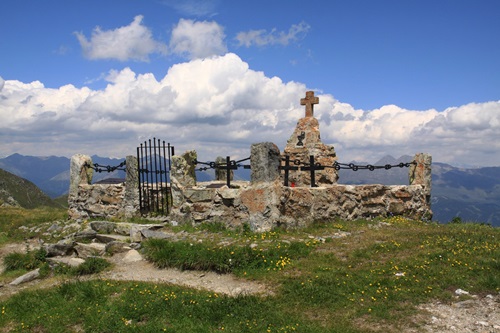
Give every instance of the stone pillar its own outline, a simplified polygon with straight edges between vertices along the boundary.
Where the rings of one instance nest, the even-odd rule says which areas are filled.
[[[227,169],[221,168],[216,168],[215,171],[216,180],[221,181],[227,181]],[[219,156],[218,156],[215,161],[216,165],[226,165],[227,161],[227,159],[223,157]],[[232,182],[234,175],[234,171],[230,170],[230,179]]]
[[[431,169],[432,159],[431,155],[423,153],[417,153],[414,157],[415,164],[410,164],[409,175],[409,181],[410,185],[415,185],[419,184],[425,186],[425,190],[428,203],[430,203],[430,199],[432,186],[432,176]]]
[[[196,185],[195,166],[193,162],[197,159],[197,155],[196,151],[192,150],[193,151],[188,151],[181,156],[174,155],[171,158],[172,163],[171,168],[171,185],[173,201],[173,207],[179,207],[183,202],[183,192],[186,187],[192,187]]]
[[[125,188],[124,203],[125,217],[133,217],[139,213],[139,196],[138,161],[136,156],[128,155],[130,156],[126,156],[126,173]]]
[[[71,157],[70,164],[70,181],[69,196],[70,198],[78,194],[78,186],[81,184],[91,184],[92,179],[93,175],[93,170],[85,165],[92,165],[92,161],[91,157],[86,155],[81,154],[77,154]]]
[[[262,143],[252,144],[251,149],[251,183],[253,184],[261,182],[273,182],[280,177],[279,166],[281,161],[279,148],[273,143],[269,142],[264,142]]]

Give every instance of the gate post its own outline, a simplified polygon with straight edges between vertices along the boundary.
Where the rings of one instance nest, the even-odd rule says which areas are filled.
[[[92,165],[92,161],[90,156],[85,155],[81,154],[77,154],[72,156],[70,163],[70,182],[68,198],[68,214],[69,218],[75,220],[84,217],[84,215],[81,209],[81,203],[79,203],[79,185],[87,185],[91,184],[93,174],[93,170],[90,166]]]
[[[139,187],[138,170],[138,162],[137,157],[130,155],[126,157],[126,169],[125,192],[124,203],[125,217],[129,218],[137,215],[140,209],[139,196],[139,192],[138,185]]]
[[[92,179],[93,175],[93,169],[87,166],[92,165],[92,160],[90,156],[81,154],[76,154],[72,156],[70,163],[70,180],[69,197],[77,195],[78,191],[78,186],[81,184],[91,184]]]
[[[431,171],[432,157],[431,155],[424,153],[417,153],[414,157],[414,162],[416,163],[410,165],[409,174],[409,179],[410,185],[420,184],[425,186],[425,192],[428,204],[430,204],[431,193],[432,183],[432,175]]]
[[[185,187],[186,188],[192,187],[196,185],[195,163],[194,165],[193,161],[197,160],[197,155],[196,151],[193,150],[185,152],[182,156],[172,156],[171,174],[170,175],[172,195],[172,204],[174,208],[180,207],[184,200],[183,195]]]

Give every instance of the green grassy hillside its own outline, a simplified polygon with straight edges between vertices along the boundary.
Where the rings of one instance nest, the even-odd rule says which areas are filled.
[[[11,206],[18,206],[29,209],[44,206],[55,207],[60,205],[53,201],[45,194],[33,183],[23,178],[21,178],[13,174],[2,169],[0,169],[0,205],[5,204]]]

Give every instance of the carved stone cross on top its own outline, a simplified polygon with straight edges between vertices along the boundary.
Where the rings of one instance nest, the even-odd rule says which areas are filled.
[[[312,117],[314,116],[313,105],[315,104],[319,104],[319,98],[314,96],[314,92],[312,91],[307,91],[306,93],[306,97],[301,99],[300,101],[301,105],[305,105],[306,107],[305,117]]]

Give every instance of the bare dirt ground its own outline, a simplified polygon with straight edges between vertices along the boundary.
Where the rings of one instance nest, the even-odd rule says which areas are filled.
[[[425,314],[421,316],[423,324],[422,329],[418,332],[463,333],[500,333],[500,294],[480,296],[473,295],[468,299],[463,300],[461,296],[456,302],[449,304],[444,304],[439,302],[435,302],[424,304],[419,307]]]

